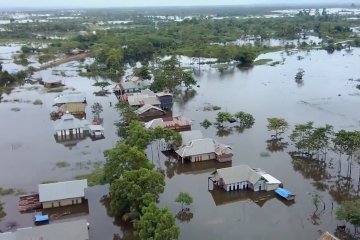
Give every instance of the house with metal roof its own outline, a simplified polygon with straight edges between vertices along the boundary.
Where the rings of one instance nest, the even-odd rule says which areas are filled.
[[[44,79],[39,82],[44,85],[47,88],[54,88],[64,86],[63,82],[62,81],[62,80],[57,79],[53,79],[49,78],[51,79]]]
[[[167,117],[154,119],[150,121],[145,123],[145,128],[149,129],[150,128],[154,128],[159,127],[168,129],[181,132],[182,131],[192,130],[191,129],[192,122],[184,117],[182,116],[176,116],[174,117]]]
[[[77,180],[61,182],[45,184],[41,184],[38,186],[39,194],[39,200],[41,203],[43,208],[51,208],[72,205],[81,204],[85,198],[85,194],[84,191],[88,186],[86,178],[85,180]]]
[[[180,134],[182,138],[182,143],[185,144],[189,143],[194,140],[198,139],[202,139],[204,138],[203,133],[199,130],[190,130],[192,131],[188,131],[180,132]]]
[[[217,169],[213,174],[212,181],[219,187],[227,191],[242,190],[251,189],[256,192],[261,190],[270,191],[277,189],[282,183],[277,179],[268,174],[264,171],[260,169],[254,169],[247,165],[239,165],[232,167]]]
[[[104,128],[100,125],[94,125],[90,124],[89,126],[88,124],[88,127],[90,135],[91,136],[96,138],[97,137],[103,137],[104,135]]]
[[[231,161],[233,154],[230,146],[219,143],[213,139],[207,138],[201,139],[196,139],[184,144],[178,149],[175,151],[176,153],[182,161],[183,164],[185,161],[196,162],[211,160],[216,160],[220,162],[224,162]]]
[[[151,81],[147,80],[144,80],[138,77],[135,76],[130,79],[130,80],[123,82],[122,82],[115,87],[114,90],[115,95],[119,96],[122,95],[130,93],[136,93],[149,88],[151,84]]]
[[[54,100],[54,104],[60,106],[63,104],[70,103],[86,103],[86,95],[87,94],[78,92],[76,93],[71,93],[61,94],[57,97]]]
[[[135,110],[135,113],[140,119],[148,117],[155,117],[165,115],[165,111],[160,108],[149,104],[146,104],[139,108],[140,109]]]
[[[71,114],[69,113],[65,113],[59,120],[55,121],[54,128],[56,137],[69,136],[75,136],[79,135],[81,136],[90,124],[86,119],[81,120],[76,118]]]
[[[34,227],[20,228],[14,232],[0,233],[0,240],[65,240],[63,239],[70,240],[89,240],[89,234],[87,225],[87,221],[84,219],[73,221],[58,223],[56,223]]]

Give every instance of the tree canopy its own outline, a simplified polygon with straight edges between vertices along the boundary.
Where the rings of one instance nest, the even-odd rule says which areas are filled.
[[[175,202],[183,204],[182,205],[182,209],[184,209],[184,203],[185,205],[189,205],[193,202],[193,198],[186,192],[180,192],[177,197],[176,196]]]
[[[267,127],[269,131],[275,131],[275,135],[274,136],[276,140],[281,134],[283,134],[289,127],[289,126],[286,120],[282,118],[268,118],[268,123]]]
[[[360,199],[355,199],[357,200],[352,200],[343,202],[337,210],[336,213],[336,218],[339,220],[344,220],[352,224],[356,227],[360,226]]]
[[[178,239],[180,232],[179,226],[176,226],[174,217],[171,213],[168,208],[163,208],[161,209],[156,206],[155,203],[151,203],[148,207],[144,207],[142,210],[142,215],[139,220],[135,220],[135,227],[137,234],[141,240],[174,240]]]
[[[165,184],[164,177],[161,173],[151,170],[144,168],[139,168],[141,169],[124,172],[121,178],[117,179],[110,185],[111,207],[111,211],[116,215],[120,216],[128,212],[136,213],[140,213],[141,209],[158,200],[159,194],[163,192]]]

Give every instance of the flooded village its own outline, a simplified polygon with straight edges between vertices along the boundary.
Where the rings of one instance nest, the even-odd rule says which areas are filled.
[[[0,107],[1,125],[0,152],[0,239],[150,239],[299,239],[358,239],[360,179],[360,116],[358,111],[360,98],[359,41],[360,9],[351,5],[342,7],[314,8],[269,8],[246,11],[239,7],[236,11],[226,7],[215,10],[200,8],[180,14],[178,9],[148,9],[142,14],[125,10],[108,10],[108,17],[94,10],[24,11],[2,11],[0,15],[0,56],[1,66]],[[276,25],[281,18],[294,25],[293,20],[302,21],[302,29],[294,33],[297,38],[271,36],[270,30],[264,34],[252,24],[265,24],[266,19]],[[25,24],[35,32],[30,39],[13,33],[24,28]],[[307,20],[311,26],[338,29],[319,33],[305,27]],[[207,29],[218,32],[209,39],[196,40],[207,34]],[[148,34],[145,41],[135,42],[141,32]],[[231,29],[242,29],[243,35],[236,31],[233,38]],[[176,41],[172,39],[173,31],[181,37]],[[252,30],[240,28],[242,24],[251,26]],[[63,22],[69,29],[61,30]],[[21,58],[26,59],[27,64],[21,64]],[[52,21],[59,29],[52,29]],[[229,32],[220,30],[229,26]],[[219,39],[222,34],[229,39]],[[19,76],[25,71],[26,77]]]

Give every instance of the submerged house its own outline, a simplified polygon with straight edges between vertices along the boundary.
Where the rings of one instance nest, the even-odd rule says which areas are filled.
[[[88,125],[89,132],[90,136],[96,138],[100,137],[104,137],[104,128],[100,125]]]
[[[186,161],[194,162],[198,162],[212,160],[216,160],[222,162],[232,161],[233,154],[230,146],[219,143],[213,139],[207,138],[202,139],[196,139],[184,144],[178,149],[175,151],[178,156],[182,161],[183,164]]]
[[[77,92],[78,93],[72,93],[62,94],[57,97],[54,99],[54,103],[55,105],[60,106],[64,104],[73,103],[86,103],[86,95],[85,93],[81,93]]]
[[[63,82],[61,80],[53,79],[45,79],[47,80],[42,80],[41,79],[40,84],[42,84],[45,86],[43,87],[50,88],[54,88],[64,86]]]
[[[172,109],[173,103],[173,95],[166,90],[162,91],[164,92],[160,92],[156,93],[156,95],[160,102],[160,107],[163,109],[167,110]]]
[[[59,120],[55,121],[55,127],[54,125],[55,134],[57,137],[70,136],[82,136],[84,132],[90,124],[87,120],[82,120],[75,118],[72,114],[68,113],[65,113]]]
[[[271,191],[276,189],[283,184],[277,179],[260,169],[254,169],[247,165],[239,165],[233,167],[218,169],[213,173],[212,181],[219,187],[227,191],[242,190],[250,189],[256,192],[262,190]]]
[[[144,80],[138,77],[134,76],[129,80],[121,83],[117,85],[114,89],[114,93],[118,96],[130,93],[136,93],[149,88],[151,84],[151,81],[147,80]]]
[[[73,115],[81,115],[81,116],[85,114],[85,112],[86,104],[82,103],[79,103],[76,102],[72,103],[67,103],[60,106],[58,110],[58,113],[60,116],[68,112],[69,113]]]
[[[88,224],[85,219],[80,219],[82,220],[68,221],[69,222],[56,223],[40,226],[23,228],[19,228],[14,232],[10,232],[0,233],[0,240],[65,240],[63,239],[70,240],[89,240]]]
[[[86,178],[85,180],[78,180],[62,182],[53,183],[45,184],[41,184],[38,186],[39,194],[39,200],[41,203],[43,208],[52,208],[80,204],[84,202],[85,196],[85,190],[88,186]]]
[[[135,113],[140,119],[148,117],[155,117],[165,115],[165,111],[160,108],[149,104],[146,104],[139,108],[140,109],[135,110]]]

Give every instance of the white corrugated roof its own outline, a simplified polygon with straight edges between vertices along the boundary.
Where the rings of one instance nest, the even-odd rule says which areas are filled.
[[[186,145],[184,145],[177,150],[176,153],[182,157],[194,156],[197,155],[210,153],[214,153],[214,147],[215,143],[213,139],[207,138],[205,139],[196,139],[191,141]]]
[[[239,165],[237,166],[219,169],[216,171],[219,175],[224,181],[225,184],[231,184],[241,182],[248,181],[253,184],[255,184],[261,177],[261,175],[255,171],[250,167],[247,165]]]
[[[89,130],[94,131],[104,131],[104,128],[100,125],[95,125],[89,124],[91,125],[88,125]]]
[[[76,118],[72,115],[69,113],[65,113],[59,120],[55,121],[54,127],[55,131],[67,130],[71,129],[84,128],[90,124],[87,120],[80,120]]]
[[[163,119],[159,118],[155,119],[154,119],[148,122],[147,122],[144,124],[146,129],[159,127],[163,128],[164,127],[164,123]]]
[[[136,114],[139,115],[144,113],[150,110],[150,109],[154,109],[159,111],[164,112],[161,108],[148,104],[146,104],[144,105],[135,111]]]
[[[39,187],[38,185],[40,202],[44,202],[60,200],[74,198],[83,197],[85,196],[84,191],[84,189],[88,187],[86,178],[85,180],[76,180],[63,182],[44,184],[40,184]]]
[[[265,173],[267,174],[262,174],[261,176],[270,184],[281,184],[281,181],[277,179],[269,174]]]
[[[80,220],[72,221],[60,223],[53,223],[46,225],[34,227],[24,228],[17,229],[16,234],[16,240],[30,240],[34,239],[53,240],[89,240],[89,235],[87,226],[87,222],[84,218]]]
[[[81,103],[86,101],[86,94],[84,93],[68,93],[66,94],[62,94],[55,98],[54,100],[55,104],[75,103],[77,102]]]
[[[188,144],[190,141],[198,139],[203,139],[203,135],[201,131],[199,130],[194,130],[190,131],[180,132],[180,134],[182,138],[182,143],[184,144]]]

